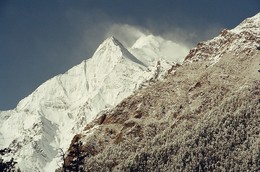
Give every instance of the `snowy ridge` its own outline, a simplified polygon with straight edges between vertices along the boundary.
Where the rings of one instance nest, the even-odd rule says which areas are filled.
[[[234,55],[244,54],[252,56],[256,52],[252,51],[260,44],[260,12],[254,16],[245,20],[233,29],[229,30],[225,29],[220,33],[220,35],[211,40],[199,43],[195,48],[191,49],[188,55],[185,59],[186,63],[189,63],[193,61],[204,60],[210,60],[212,65],[217,62],[223,55],[223,54],[230,53]]]
[[[137,57],[142,57],[142,61],[151,65],[156,60],[162,59],[168,62],[181,63],[183,62],[185,56],[189,50],[185,47],[178,44],[169,40],[166,41],[162,38],[158,36],[150,35],[146,36],[142,36],[137,40],[129,51],[134,55]]]
[[[86,60],[70,69],[66,73],[55,76],[41,85],[31,94],[19,102],[16,108],[12,110],[0,112],[0,149],[10,148],[11,152],[3,156],[3,159],[7,160],[11,158],[18,162],[18,167],[23,171],[54,171],[57,167],[59,160],[57,156],[59,148],[67,149],[74,134],[79,132],[84,128],[86,124],[92,121],[100,111],[113,107],[123,99],[130,95],[144,83],[148,82],[152,79],[157,79],[167,72],[168,67],[175,64],[175,60],[168,61],[169,57],[159,57],[154,55],[151,61],[147,62],[148,57],[143,54],[147,54],[148,49],[141,53],[144,55],[136,56],[131,53],[117,40],[113,36],[104,41],[97,49],[92,58]],[[141,48],[134,47],[135,51],[141,52]],[[155,45],[148,43],[147,44],[151,49]],[[160,38],[160,43],[168,42]],[[156,54],[159,54],[159,50],[156,50]]]

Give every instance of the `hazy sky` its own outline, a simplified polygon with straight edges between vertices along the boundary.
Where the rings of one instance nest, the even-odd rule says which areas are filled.
[[[0,0],[0,110],[13,109],[20,100],[31,93],[42,83],[48,79],[58,74],[63,73],[73,66],[77,64],[91,56],[99,44],[108,36],[113,35],[126,44],[130,44],[132,35],[134,37],[139,31],[152,33],[181,43],[189,47],[193,46],[199,41],[209,39],[216,35],[224,28],[233,28],[244,19],[252,16],[260,11],[260,0],[133,0],[129,1],[119,0]]]

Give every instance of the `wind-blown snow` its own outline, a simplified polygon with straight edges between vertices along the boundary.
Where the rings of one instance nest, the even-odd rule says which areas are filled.
[[[37,88],[34,92],[19,102],[15,109],[8,111],[0,112],[0,149],[11,148],[12,152],[3,156],[4,160],[13,157],[22,171],[54,171],[57,167],[57,163],[59,159],[57,156],[59,148],[67,149],[74,134],[80,132],[84,128],[86,124],[93,120],[99,112],[112,107],[131,94],[143,84],[151,80],[160,78],[176,62],[180,62],[188,52],[187,49],[182,47],[175,43],[151,35],[146,37],[142,37],[135,43],[130,52],[117,40],[113,37],[107,39],[97,49],[92,58],[85,60],[65,73],[54,77],[50,79]],[[170,46],[173,46],[174,51],[170,53]]]
[[[158,58],[160,58],[164,60],[169,62],[182,63],[189,50],[187,47],[183,46],[169,40],[165,40],[161,37],[152,35],[147,35],[149,36],[141,36],[134,44],[130,50],[131,53],[138,57],[142,57],[142,61],[149,64],[154,62],[154,60],[158,60]]]

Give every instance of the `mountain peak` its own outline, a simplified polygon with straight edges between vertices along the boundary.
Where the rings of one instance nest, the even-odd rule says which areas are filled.
[[[103,41],[99,46],[96,51],[93,57],[97,56],[95,54],[101,54],[105,53],[106,56],[107,54],[108,53],[115,56],[116,55],[122,56],[122,53],[127,50],[120,41],[113,36],[112,36],[108,38]]]
[[[107,46],[105,47],[110,46],[118,46],[123,49],[126,49],[123,45],[118,39],[113,36],[112,36],[108,38],[99,46]]]
[[[99,58],[97,59],[98,63],[102,59],[107,62],[113,64],[117,63],[123,59],[127,59],[135,63],[136,63],[140,64],[138,65],[147,66],[144,64],[128,51],[120,41],[113,36],[107,38],[98,48],[95,53],[94,52],[93,59]]]
[[[109,40],[113,42],[115,44],[121,44],[118,39],[113,36],[110,37],[106,39]]]

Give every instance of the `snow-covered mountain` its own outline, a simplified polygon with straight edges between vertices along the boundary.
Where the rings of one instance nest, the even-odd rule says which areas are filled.
[[[167,40],[167,41],[162,38],[158,36],[150,35],[146,36],[141,36],[134,44],[130,49],[129,51],[133,54],[138,57],[142,57],[142,59],[146,64],[153,65],[154,61],[158,60],[158,56],[159,57],[165,61],[170,62],[175,62],[182,63],[183,61],[183,56],[184,58],[186,54],[187,56],[187,50],[180,45],[176,43],[169,40]]]
[[[260,140],[259,136],[260,112],[260,104],[259,100],[260,90],[259,64],[260,60],[260,12],[257,15],[244,21],[234,29],[221,31],[220,35],[208,41],[200,43],[194,48],[190,52],[183,64],[175,68],[175,72],[168,75],[165,79],[138,91],[125,99],[113,109],[100,113],[97,119],[86,125],[85,130],[75,136],[70,147],[63,167],[59,171],[79,167],[87,171],[111,171],[115,172],[128,171],[143,171],[147,172],[160,171],[259,171]]]
[[[18,162],[17,166],[23,171],[54,171],[57,167],[57,162],[59,161],[58,152],[58,148],[67,149],[74,134],[80,132],[86,124],[92,121],[100,111],[113,107],[136,90],[153,80],[162,78],[169,68],[177,62],[182,62],[184,56],[188,53],[188,49],[175,43],[168,41],[156,36],[149,35],[140,37],[129,51],[117,40],[113,37],[106,39],[97,49],[92,58],[85,60],[65,73],[54,77],[50,79],[37,88],[34,92],[19,102],[16,108],[12,110],[0,112],[0,149],[8,148],[12,151],[2,156],[3,160],[9,160],[11,157]],[[172,52],[169,46],[174,46]]]

